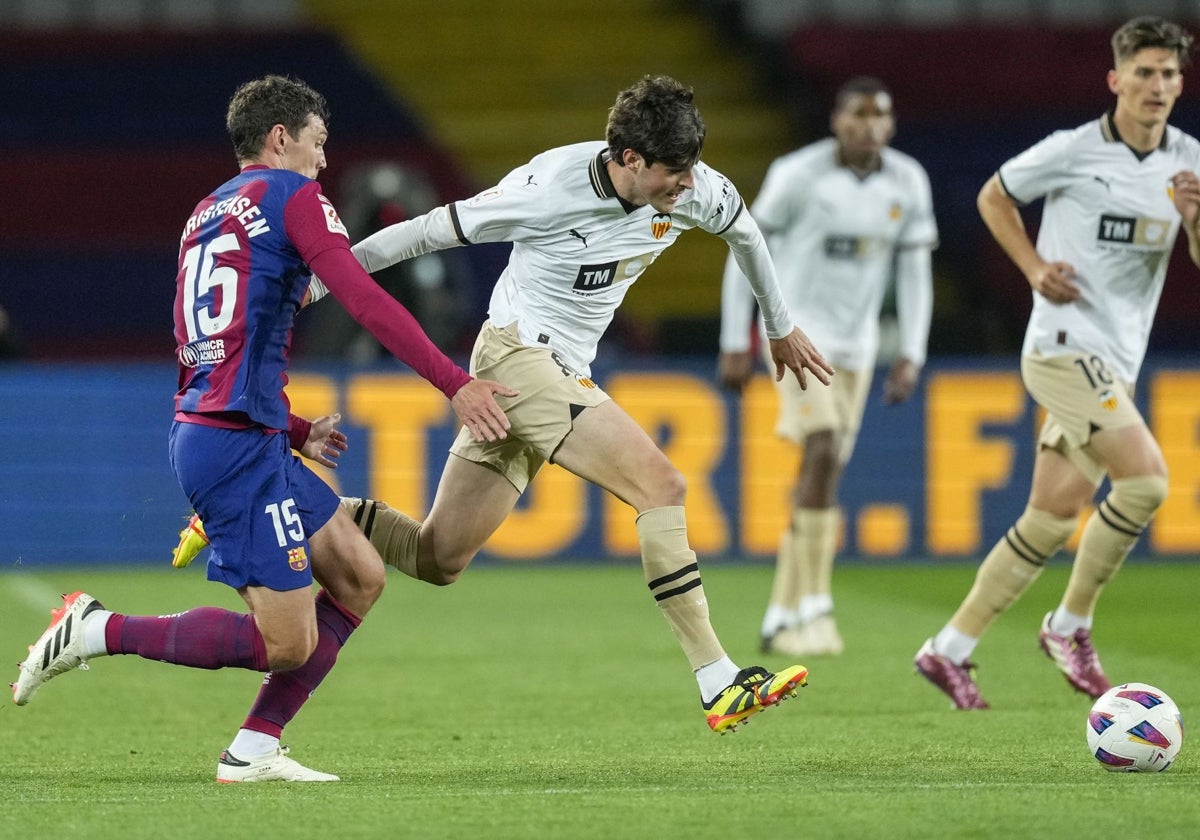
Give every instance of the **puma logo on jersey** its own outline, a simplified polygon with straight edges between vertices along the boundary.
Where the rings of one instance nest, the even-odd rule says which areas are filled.
[[[1169,221],[1136,217],[1131,217],[1101,214],[1097,235],[1100,242],[1127,244],[1152,247],[1165,245],[1170,229]]]
[[[579,232],[575,229],[570,229],[568,232],[570,236],[571,236],[580,240],[585,248],[587,247],[587,237]]]
[[[1111,188],[1108,180],[1097,175],[1093,175],[1091,180],[1098,182],[1105,187],[1106,190],[1111,190]]]

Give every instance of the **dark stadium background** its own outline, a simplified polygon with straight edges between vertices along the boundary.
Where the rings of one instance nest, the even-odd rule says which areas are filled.
[[[0,311],[0,423],[9,445],[0,457],[0,562],[68,562],[79,556],[78,534],[108,534],[104,557],[147,561],[169,547],[186,503],[171,482],[163,445],[173,385],[171,307],[179,230],[196,201],[234,172],[234,159],[222,126],[225,105],[236,84],[269,71],[298,75],[323,92],[332,104],[330,164],[321,181],[356,235],[484,188],[510,168],[552,144],[599,138],[614,92],[646,72],[668,72],[693,84],[710,130],[705,156],[753,199],[770,158],[824,135],[833,90],[851,75],[876,74],[891,86],[898,106],[897,147],[916,156],[929,171],[940,232],[929,382],[941,372],[1001,370],[1013,376],[1030,298],[1027,286],[985,231],[973,204],[979,187],[1001,162],[1052,131],[1097,117],[1113,100],[1105,84],[1111,31],[1129,15],[1125,3],[904,2],[897,0],[792,3],[529,0],[516,5],[470,0],[379,2],[200,0],[193,2],[74,0],[57,4],[0,3]],[[723,246],[695,233],[674,246],[633,291],[601,348],[597,371],[603,378],[628,369],[681,373],[711,385]],[[931,436],[925,394],[897,412],[870,409],[861,448],[842,489],[849,517],[878,504],[903,503],[914,521],[903,553],[924,555]],[[417,313],[443,347],[464,363],[506,246],[457,251],[379,279]],[[331,304],[301,316],[295,348],[296,368],[326,370],[338,382],[377,368],[395,371]],[[1193,372],[1200,289],[1182,246],[1177,246],[1151,343],[1154,370]],[[985,545],[1019,512],[1026,492],[1034,415],[1030,405],[1020,415],[984,428],[1015,449],[1009,473],[987,490],[981,521]],[[724,515],[736,524],[726,550],[752,554],[737,532],[749,468],[739,462],[735,401],[717,393],[731,419],[725,449],[711,478]],[[1187,518],[1194,505],[1194,432],[1173,466],[1175,519]],[[600,501],[590,497],[586,535],[567,554],[601,556],[607,552]],[[1199,87],[1187,83],[1171,122],[1200,135]],[[1148,1],[1137,11],[1165,13],[1200,31],[1200,3]],[[402,173],[397,193],[381,198],[366,187],[380,171]],[[370,464],[344,470],[349,492],[370,493]],[[64,503],[79,528],[55,529]],[[439,438],[429,461],[433,483],[443,449]],[[764,28],[763,14],[785,17]],[[846,547],[862,549],[851,530]]]

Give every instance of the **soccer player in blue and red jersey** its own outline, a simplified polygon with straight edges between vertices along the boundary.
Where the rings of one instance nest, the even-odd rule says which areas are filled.
[[[86,593],[71,594],[21,666],[13,700],[23,706],[41,684],[100,655],[126,654],[198,668],[236,667],[270,672],[238,734],[218,762],[217,781],[335,781],[338,777],[301,766],[279,744],[280,733],[334,665],[339,651],[383,590],[384,563],[327,485],[291,453],[292,449],[329,466],[346,444],[333,416],[310,423],[291,414],[284,391],[294,317],[308,293],[311,274],[394,354],[447,395],[460,421],[480,441],[504,439],[509,422],[494,397],[518,395],[495,382],[473,378],[438,351],[409,313],[370,279],[351,253],[346,230],[315,179],[324,167],[327,111],[323,97],[300,81],[269,75],[241,86],[230,101],[226,122],[242,171],[199,203],[183,229],[174,316],[179,373],[175,420],[170,433],[170,461],[182,488],[204,522],[212,547],[207,577],[235,588],[248,604],[249,615],[208,607],[169,616],[145,617],[112,613]],[[313,596],[313,579],[323,587]]]

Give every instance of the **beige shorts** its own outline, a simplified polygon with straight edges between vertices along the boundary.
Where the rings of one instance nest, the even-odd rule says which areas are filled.
[[[573,420],[580,410],[612,399],[588,378],[571,370],[551,348],[523,346],[518,337],[515,324],[499,329],[488,320],[483,326],[474,346],[470,362],[470,373],[477,378],[494,380],[520,392],[517,398],[496,397],[511,424],[507,439],[494,442],[476,442],[464,426],[449,450],[455,455],[489,467],[502,474],[522,493],[544,463],[548,461],[571,429]]]
[[[1039,446],[1059,451],[1090,480],[1100,482],[1106,469],[1091,457],[1085,448],[1095,431],[1121,428],[1145,423],[1133,400],[1133,384],[1117,380],[1097,357],[1086,354],[1070,354],[1048,357],[1037,354],[1021,356],[1022,379],[1028,392],[1047,413],[1039,435]]]
[[[780,400],[775,433],[778,437],[801,444],[807,435],[822,431],[835,431],[841,440],[840,459],[843,464],[848,462],[854,450],[873,376],[873,370],[856,371],[839,368],[830,385],[825,386],[811,375],[807,376],[808,388],[803,390],[791,370],[786,371],[783,380],[775,383]],[[769,347],[764,346],[764,356],[772,377],[776,365],[770,357]]]

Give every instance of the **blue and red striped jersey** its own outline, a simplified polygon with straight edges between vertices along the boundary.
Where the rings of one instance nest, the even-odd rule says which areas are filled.
[[[176,410],[192,414],[225,415],[236,412],[269,429],[287,429],[289,406],[284,390],[294,321],[311,277],[308,262],[330,248],[349,249],[348,234],[315,180],[291,171],[250,165],[199,203],[185,226],[180,245],[174,318],[179,374]]]

